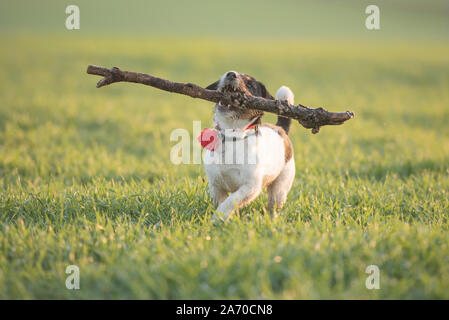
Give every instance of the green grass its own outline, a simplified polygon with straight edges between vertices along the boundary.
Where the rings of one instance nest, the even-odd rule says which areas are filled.
[[[416,48],[404,45],[294,43],[268,48],[261,42],[237,42],[238,51],[224,41],[123,40],[119,43],[91,38],[36,38],[7,38],[9,46],[1,51],[0,147],[0,298],[421,298],[449,298],[449,200],[449,129],[447,125],[449,97],[449,46],[437,45]],[[341,127],[324,127],[317,136],[297,125],[292,128],[291,137],[294,144],[297,174],[285,208],[278,219],[273,220],[263,211],[267,200],[265,194],[225,225],[213,226],[209,220],[213,210],[201,165],[174,166],[169,160],[170,132],[177,127],[192,130],[192,120],[201,120],[204,127],[211,124],[211,104],[131,84],[119,84],[95,90],[96,77],[85,75],[86,66],[91,63],[148,72],[175,80],[208,84],[229,68],[251,74],[264,81],[273,93],[282,83],[292,87],[298,102],[339,111],[351,108],[357,117]],[[379,265],[381,273],[381,290],[366,290],[364,269],[371,264]],[[73,263],[80,267],[81,289],[73,292],[65,288],[65,268]]]
[[[394,33],[381,41],[371,34],[367,39],[315,38],[313,31],[306,40],[289,33],[285,39],[210,37],[191,28],[188,37],[154,35],[101,35],[85,31],[92,20],[87,19],[83,33],[69,32],[51,35],[27,30],[1,34],[0,69],[0,299],[61,298],[65,299],[110,298],[201,298],[288,299],[331,298],[380,299],[403,298],[449,298],[449,46],[443,42],[396,40]],[[247,73],[263,81],[272,94],[283,84],[293,89],[298,103],[325,107],[334,111],[354,110],[356,118],[341,126],[323,128],[316,136],[295,123],[290,134],[294,147],[297,174],[285,208],[276,220],[264,211],[268,200],[265,193],[225,225],[215,226],[209,221],[214,209],[207,188],[204,171],[200,165],[175,165],[170,162],[170,133],[178,127],[192,131],[192,120],[202,120],[202,127],[211,126],[212,104],[133,84],[122,83],[96,90],[97,78],[84,73],[89,63],[151,73],[165,78],[208,85],[229,69]],[[66,290],[66,266],[74,264],[80,268],[81,290]],[[365,289],[365,267],[379,265],[381,290]],[[429,29],[443,23],[437,14]],[[48,27],[57,20],[43,19],[42,24]],[[11,18],[2,21],[15,31]],[[275,116],[265,115],[266,122],[275,122]]]

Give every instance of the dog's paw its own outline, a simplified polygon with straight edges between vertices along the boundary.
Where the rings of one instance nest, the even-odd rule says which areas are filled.
[[[271,220],[273,221],[278,220],[280,216],[278,212],[277,211],[273,211],[271,214]]]
[[[271,217],[272,220],[276,220],[280,216],[278,211],[274,208],[270,210],[269,213]]]
[[[228,215],[219,211],[217,211],[213,214],[212,219],[213,224],[220,224],[226,222],[230,219],[230,215]]]

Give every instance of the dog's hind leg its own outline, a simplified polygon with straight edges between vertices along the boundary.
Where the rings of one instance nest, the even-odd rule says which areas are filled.
[[[294,179],[295,173],[295,165],[293,157],[285,166],[278,177],[267,187],[268,197],[268,208],[274,215],[275,211],[275,206],[280,209],[282,208],[286,201],[287,195],[291,188]]]

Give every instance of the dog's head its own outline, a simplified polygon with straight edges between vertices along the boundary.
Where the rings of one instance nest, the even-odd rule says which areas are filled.
[[[217,90],[221,92],[241,92],[250,95],[262,97],[268,99],[274,99],[263,84],[252,77],[248,75],[239,73],[235,71],[228,71],[220,79],[207,87],[205,89],[213,90]],[[235,119],[252,119],[263,115],[262,111],[250,109],[243,109],[230,106],[226,106],[219,103],[216,106],[216,111],[218,111],[228,118]]]

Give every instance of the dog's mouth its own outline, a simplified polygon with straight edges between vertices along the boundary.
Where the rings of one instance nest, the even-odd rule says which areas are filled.
[[[220,101],[216,106],[216,110],[221,113],[221,114],[227,118],[232,120],[241,119],[250,119],[255,117],[256,116],[262,116],[263,114],[264,113],[257,110],[247,109],[243,109],[223,104]]]
[[[238,91],[238,83],[239,82],[235,81],[228,82],[230,81],[226,82],[220,90],[222,92],[234,92]]]
[[[220,110],[221,111],[228,112],[233,111],[238,108],[233,107],[230,105],[228,105],[222,104],[221,100],[219,103],[218,101],[218,107]]]
[[[244,110],[240,109],[241,108],[234,107],[230,105],[226,105],[220,102],[217,105],[217,111],[227,118],[233,120],[239,119],[243,117],[244,117]]]

